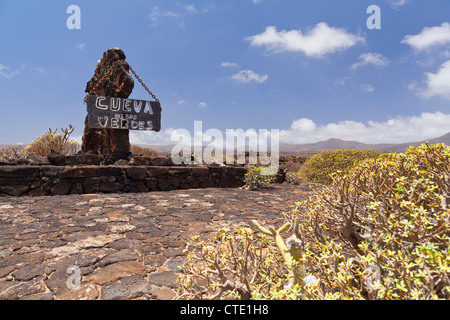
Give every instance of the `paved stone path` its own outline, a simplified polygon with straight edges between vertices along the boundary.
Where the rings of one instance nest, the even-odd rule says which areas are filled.
[[[172,289],[176,287],[178,267],[184,260],[183,250],[189,238],[195,235],[211,236],[221,227],[242,225],[251,226],[250,220],[255,219],[263,223],[276,222],[282,212],[289,211],[289,205],[306,198],[311,192],[308,185],[295,186],[284,184],[266,190],[256,191],[237,189],[198,189],[132,194],[96,194],[44,197],[0,198],[0,299],[66,299],[150,299],[167,300],[173,297]]]

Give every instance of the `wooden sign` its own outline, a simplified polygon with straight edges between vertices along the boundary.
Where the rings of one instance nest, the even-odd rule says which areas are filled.
[[[88,95],[87,100],[88,122],[89,128],[96,129],[140,130],[145,131],[160,131],[161,127],[161,106],[159,101],[151,101],[127,99],[111,97],[107,97]]]

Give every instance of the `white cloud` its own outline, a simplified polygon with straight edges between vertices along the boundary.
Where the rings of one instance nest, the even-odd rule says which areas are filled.
[[[155,6],[152,10],[152,13],[149,15],[154,25],[157,25],[158,23],[161,19],[166,17],[177,18],[181,16],[179,13],[177,13],[170,11],[162,11],[158,8],[160,7]]]
[[[381,54],[377,53],[363,53],[358,59],[358,61],[351,66],[351,69],[354,70],[360,67],[371,64],[371,65],[380,66],[385,66],[389,64],[389,60]]]
[[[173,128],[168,129],[162,130],[159,132],[149,131],[143,132],[145,131],[130,131],[130,143],[136,145],[170,145],[178,143],[171,140],[172,133],[176,130]]]
[[[264,0],[252,0],[254,4],[257,4],[263,1]]]
[[[251,70],[243,70],[232,76],[232,79],[239,83],[249,83],[253,81],[258,83],[262,83],[266,81],[268,78],[268,74],[260,75]]]
[[[343,29],[330,27],[326,22],[320,22],[312,29],[303,34],[302,30],[292,30],[288,31],[284,30],[278,32],[274,26],[268,26],[264,32],[260,34],[246,38],[250,43],[251,46],[264,46],[268,50],[276,53],[285,52],[302,52],[307,56],[316,58],[320,58],[326,55],[345,50],[355,45],[359,42],[363,42],[366,40],[363,37],[350,33]]]
[[[375,88],[370,84],[364,84],[360,86],[361,90],[365,92],[371,93],[375,91]]]
[[[226,143],[227,135],[227,131],[222,131],[218,129],[212,128],[207,129],[202,127],[196,127],[194,124],[194,131],[182,128],[178,129],[170,128],[160,132],[130,131],[130,143],[133,144],[154,146],[169,145],[176,145],[180,143],[188,145],[200,145],[196,142],[202,141],[204,146],[211,145],[219,148],[224,146]],[[270,130],[266,130],[266,132],[259,132],[254,129],[242,130],[244,129],[231,129],[230,137],[235,137],[234,145],[235,147],[248,145],[256,147],[258,146],[258,138],[270,145],[278,143],[278,139],[276,142],[270,138],[272,134]]]
[[[4,65],[0,64],[0,76],[1,76],[7,79],[10,79],[20,74],[21,72],[25,67],[25,65],[23,65],[21,69],[17,69],[13,71],[10,71],[10,68]]]
[[[219,65],[222,67],[227,68],[237,68],[240,66],[237,63],[233,62],[223,62]]]
[[[183,5],[179,3],[177,3],[177,5],[180,9],[181,11],[185,11],[185,12],[193,14],[200,13],[204,13],[208,12],[208,9],[205,8],[201,9],[197,9],[194,5],[194,4]]]
[[[405,36],[401,43],[404,43],[409,45],[413,48],[418,51],[425,51],[431,48],[444,45],[450,43],[450,23],[444,22],[441,26],[429,27],[424,27],[420,33],[415,35],[409,35]]]
[[[192,4],[188,5],[186,5],[185,4],[184,9],[187,11],[191,13],[196,13],[198,12],[194,5]]]
[[[42,74],[46,76],[48,76],[48,73],[46,69],[44,68],[39,67],[41,68],[36,68],[36,72],[37,71]]]
[[[309,119],[303,118],[294,120],[290,128],[285,130],[280,130],[280,142],[287,143],[313,143],[326,140],[333,138],[366,143],[405,143],[425,140],[441,136],[449,132],[450,114],[446,114],[439,112],[433,113],[423,113],[418,116],[400,117],[378,122],[373,121],[361,122],[348,120],[320,125]],[[184,131],[186,137],[191,137],[193,133],[186,130],[178,130],[170,128],[157,132],[130,131],[130,140],[131,144],[155,145],[175,145],[180,141],[172,141],[172,134],[176,132],[183,134]],[[251,135],[252,129],[242,130],[247,136]],[[225,136],[225,130],[221,135]],[[194,134],[198,136],[200,132]]]
[[[84,51],[87,45],[83,43],[82,44],[76,45],[76,49],[77,47],[80,51]]]
[[[409,85],[410,89],[417,92],[425,98],[440,97],[450,99],[450,60],[441,65],[440,69],[435,73],[426,72],[425,75],[426,79],[425,82],[426,88],[418,88],[417,82]]]
[[[194,128],[195,132],[190,131],[186,129],[182,128],[177,129],[171,128],[166,129],[159,132],[148,131],[130,131],[130,144],[141,145],[175,145],[181,142],[189,144],[189,140],[192,146],[195,144],[195,138],[200,139],[201,141],[202,137],[208,138],[206,130],[202,128]]]
[[[16,69],[13,71],[7,66],[0,64],[0,76],[5,78],[7,79],[11,79],[16,76],[20,75],[24,71],[38,72],[43,75],[47,76],[49,75],[46,69],[42,67],[26,66],[28,65],[23,64],[20,69]]]
[[[178,100],[177,104],[179,105],[190,104],[190,102],[186,100],[182,99]],[[207,103],[205,102],[202,102],[198,103],[199,108],[200,107],[204,107],[203,108],[207,107]]]
[[[340,77],[336,79],[334,83],[336,84],[334,85],[345,86],[347,82],[350,78],[351,77],[347,76],[345,77]]]
[[[153,7],[152,12],[149,16],[152,21],[152,26],[157,26],[163,19],[167,18],[171,18],[178,22],[179,26],[184,29],[185,25],[184,26],[184,21],[186,14],[192,15],[194,14],[205,13],[209,11],[206,9],[198,10],[193,4],[183,5],[176,3],[177,7],[176,11],[169,11],[171,10],[166,11],[162,10],[157,6]]]
[[[308,119],[299,119],[294,121],[288,130],[280,130],[280,141],[287,143],[313,143],[326,140],[332,138],[369,143],[402,143],[420,141],[441,136],[449,132],[450,114],[444,114],[440,112],[434,113],[423,113],[419,116],[404,117],[400,117],[383,122],[368,121],[367,123],[352,121],[344,121],[323,125],[319,125]]]
[[[268,78],[268,74],[258,74],[251,70],[246,69],[248,70],[242,70],[235,74],[231,76],[231,80],[232,79],[238,83],[248,83],[252,82],[261,83],[265,82]],[[235,69],[240,68],[238,64],[234,62],[222,62],[220,65],[221,67],[226,68]]]
[[[392,8],[398,10],[410,1],[411,0],[388,0],[388,2]]]

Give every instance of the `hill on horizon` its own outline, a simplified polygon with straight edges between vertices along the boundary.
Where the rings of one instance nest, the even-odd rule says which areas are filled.
[[[426,142],[433,144],[443,143],[450,146],[450,132],[442,136],[431,139],[421,141],[396,144],[380,143],[382,144],[368,144],[355,141],[351,141],[333,138],[327,140],[314,143],[304,144],[297,144],[279,143],[279,149],[280,153],[302,153],[313,154],[325,151],[345,149],[349,149],[353,150],[357,149],[364,150],[372,150],[384,152],[404,152],[411,146],[417,146]],[[158,152],[162,155],[169,155],[175,145],[149,145],[139,144],[138,146],[150,148]],[[7,145],[0,145],[1,149]],[[248,152],[248,147],[246,149]]]
[[[417,146],[427,142],[433,144],[443,143],[450,146],[450,132],[442,136],[431,139],[421,141],[396,144],[380,143],[382,144],[368,144],[360,142],[332,138],[327,140],[314,143],[304,144],[296,144],[280,143],[279,148],[280,153],[318,153],[324,151],[347,149],[374,150],[384,152],[404,152],[411,146]],[[162,154],[169,154],[174,146],[175,145],[139,145],[142,146],[148,147]]]

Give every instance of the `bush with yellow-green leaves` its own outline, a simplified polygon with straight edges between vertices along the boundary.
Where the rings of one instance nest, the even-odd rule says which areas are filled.
[[[395,300],[450,299],[450,230],[450,147],[441,144],[435,145],[424,144],[418,147],[411,148],[405,153],[388,154],[362,162],[347,173],[335,173],[331,186],[326,186],[307,200],[297,203],[288,214],[283,214],[286,224],[277,231],[294,232],[293,236],[286,240],[282,239],[286,246],[280,245],[280,237],[271,239],[267,234],[277,232],[274,227],[264,228],[258,227],[259,233],[255,234],[249,229],[223,232],[213,241],[202,241],[197,237],[189,248],[187,259],[180,277],[177,299],[202,298],[206,299],[231,297],[245,299],[346,299]],[[297,256],[294,263],[286,264],[286,250]]]
[[[255,166],[250,168],[249,168],[244,176],[244,188],[254,190],[266,187],[273,183],[275,183],[278,178],[278,168],[272,167]]]
[[[366,161],[352,169],[348,174],[334,174],[332,184],[307,201],[298,204],[296,210],[291,211],[291,219],[300,219],[299,233],[303,244],[304,260],[312,274],[319,279],[318,285],[308,287],[307,293],[310,298],[325,299],[450,299],[450,282],[449,277],[450,265],[450,233],[449,229],[450,209],[450,147],[443,145],[431,145],[425,144],[415,148],[411,148],[404,154],[390,154]]]
[[[330,185],[332,181],[331,175],[339,171],[343,173],[346,173],[355,165],[366,159],[374,158],[378,157],[381,153],[376,151],[366,150],[335,150],[331,151],[322,152],[310,158],[304,163],[295,176],[295,178],[303,181]]]
[[[63,134],[56,133],[58,129],[54,130],[50,129],[42,135],[34,140],[32,143],[25,148],[24,153],[26,155],[33,155],[46,157],[53,151],[59,153],[63,155],[72,155],[76,153],[79,148],[79,144],[75,141],[70,139],[70,135],[74,132],[74,128],[70,125],[68,129],[62,129]]]

